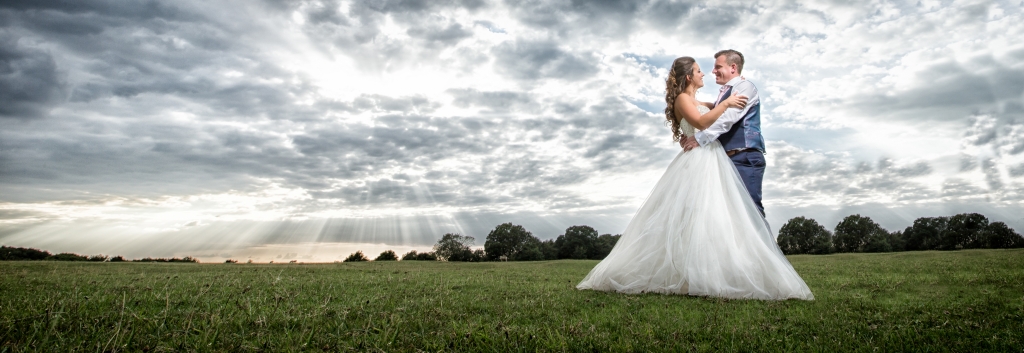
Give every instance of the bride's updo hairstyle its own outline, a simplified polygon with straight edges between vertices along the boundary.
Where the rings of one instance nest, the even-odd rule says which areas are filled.
[[[677,96],[682,93],[692,80],[693,68],[695,61],[692,57],[684,56],[674,60],[671,67],[666,84],[666,100],[667,106],[665,110],[666,118],[667,122],[670,126],[673,133],[673,140],[678,142],[681,138],[680,126],[680,122],[674,113],[674,104]]]

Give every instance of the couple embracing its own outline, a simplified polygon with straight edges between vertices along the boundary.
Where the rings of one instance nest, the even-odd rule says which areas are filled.
[[[682,148],[631,221],[608,256],[587,275],[577,288],[628,293],[650,292],[743,299],[813,299],[813,294],[782,253],[765,220],[761,197],[761,186],[765,165],[765,144],[760,132],[760,102],[756,87],[741,76],[744,60],[742,54],[734,50],[724,50],[715,54],[714,76],[721,89],[715,102],[698,102],[695,97],[696,90],[703,87],[704,73],[692,57],[680,57],[673,62],[666,84],[666,119]]]

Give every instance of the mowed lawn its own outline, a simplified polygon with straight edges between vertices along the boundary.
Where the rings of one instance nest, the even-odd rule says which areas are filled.
[[[29,262],[0,262],[0,352],[45,351],[421,351],[977,351],[1021,352],[1024,347],[1024,249],[813,256],[790,256],[790,260],[817,297],[814,301],[756,301],[661,295],[625,295],[577,290],[573,287],[598,262],[572,260],[508,263],[380,262],[329,264],[196,264]]]

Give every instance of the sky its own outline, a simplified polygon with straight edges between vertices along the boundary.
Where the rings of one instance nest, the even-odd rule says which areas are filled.
[[[58,251],[148,257],[192,256],[208,262],[229,258],[258,261],[336,261],[359,249],[372,258],[385,249],[426,251],[446,232],[475,236],[479,248],[492,228],[506,221],[522,225],[540,239],[553,239],[571,225],[590,225],[601,233],[620,234],[679,150],[665,122],[665,79],[673,58],[690,55],[709,73],[718,49],[736,49],[746,57],[743,75],[760,89],[767,164],[763,189],[767,219],[775,231],[792,217],[809,216],[830,230],[844,217],[858,213],[895,232],[919,218],[978,212],[1024,233],[1024,41],[1024,1],[556,1],[449,0],[445,1],[109,1],[8,0],[0,3],[0,244]],[[708,74],[697,99],[712,101],[719,88]]]

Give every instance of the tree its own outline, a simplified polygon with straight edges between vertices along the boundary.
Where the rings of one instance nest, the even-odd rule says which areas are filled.
[[[540,252],[543,254],[543,260],[558,260],[558,248],[554,239],[549,239],[540,242],[539,247]]]
[[[70,253],[61,253],[59,254],[53,255],[47,258],[47,260],[66,261],[88,261],[89,258],[87,256]]]
[[[814,220],[800,216],[791,219],[779,229],[779,234],[777,240],[778,245],[784,254],[829,254],[832,250],[832,233]]]
[[[891,237],[890,233],[879,227],[878,229],[870,233],[864,243],[860,250],[862,252],[892,252],[893,248],[890,242]]]
[[[418,255],[417,251],[413,250],[411,250],[402,256],[401,260],[403,261],[412,260],[417,260],[417,255]]]
[[[977,248],[982,246],[981,236],[983,231],[988,227],[989,221],[986,216],[976,213],[962,213],[950,217],[946,229],[941,233],[940,246],[939,248],[943,250],[951,250]]]
[[[534,236],[521,225],[514,225],[511,223],[504,223],[499,225],[488,234],[484,245],[484,249],[490,260],[495,261],[504,256],[509,259],[517,258],[518,253],[524,249],[528,240]]]
[[[598,236],[596,240],[594,254],[592,258],[595,259],[604,259],[611,251],[614,247],[617,242],[621,237],[621,234],[614,235],[608,234],[605,234]]]
[[[410,260],[415,261],[435,261],[437,256],[432,252],[417,253],[415,250],[412,250],[402,256],[402,261]]]
[[[537,238],[531,235],[527,239],[524,243],[523,249],[516,254],[514,258],[508,258],[517,261],[533,261],[546,260],[543,247],[544,247],[544,243]]]
[[[126,261],[123,256],[117,255],[118,256],[111,257],[109,261],[112,262],[122,262]]]
[[[984,243],[984,247],[996,249],[1005,248],[1019,248],[1024,247],[1024,237],[1017,233],[1002,222],[993,222],[988,225],[983,233],[982,238]]]
[[[0,260],[43,260],[53,255],[47,251],[40,250],[32,248],[11,247],[5,246],[0,246]]]
[[[369,261],[369,259],[364,255],[362,251],[357,251],[357,252],[350,254],[347,258],[342,261],[344,262],[358,262]]]
[[[868,217],[861,216],[857,214],[845,217],[836,227],[833,242],[834,248],[836,252],[863,252],[868,250],[877,251],[884,251],[889,244],[881,244],[887,240],[888,236],[887,232],[876,223]],[[869,241],[871,245],[868,247]]]
[[[228,259],[223,263],[230,264],[234,264],[238,262],[237,260],[232,259]]]
[[[575,225],[566,229],[565,234],[558,237],[555,241],[558,248],[558,258],[583,259],[593,258],[596,254],[595,244],[598,236],[598,233],[593,227]]]
[[[99,254],[101,255],[94,255],[89,257],[89,261],[96,262],[103,262],[107,261],[109,257],[105,255]]]
[[[912,226],[906,228],[903,232],[903,238],[905,242],[903,249],[908,251],[923,250],[937,250],[940,246],[941,236],[948,226],[949,217],[922,217],[915,220]]]
[[[888,241],[891,246],[891,251],[897,252],[901,251],[905,251],[905,246],[906,240],[903,231],[897,231],[889,233]]]
[[[487,261],[487,255],[485,250],[481,249],[477,249],[472,252],[472,257],[470,261],[473,262],[480,262]]]
[[[395,252],[391,250],[387,250],[383,252],[374,260],[377,261],[394,261],[398,260],[398,258]]]
[[[446,261],[468,261],[472,259],[472,251],[470,247],[474,242],[475,238],[469,236],[465,236],[455,233],[448,233],[443,235],[441,239],[433,246],[434,253],[439,260]]]

